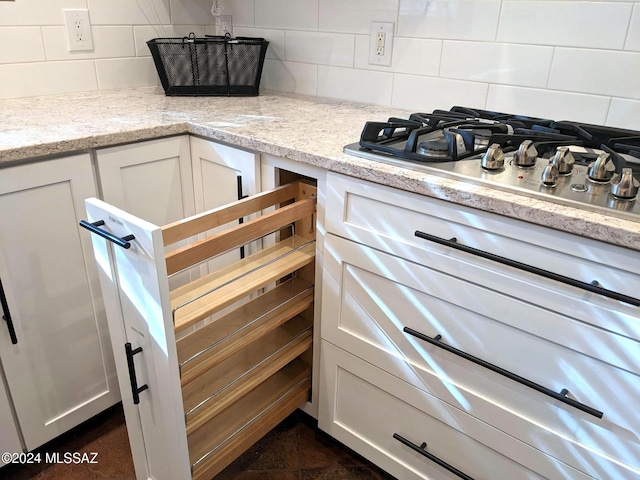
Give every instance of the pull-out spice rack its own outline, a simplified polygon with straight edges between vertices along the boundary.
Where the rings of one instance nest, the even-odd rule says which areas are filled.
[[[117,364],[118,376],[137,473],[156,479],[211,479],[298,407],[310,399],[312,371],[316,187],[300,182],[295,182],[159,228],[94,198],[86,201],[89,220],[80,224],[97,235],[92,236]],[[227,266],[207,273],[207,260],[261,239],[269,245]],[[171,290],[168,283],[171,276],[186,271],[196,279]],[[207,234],[210,230],[224,225],[222,232]]]

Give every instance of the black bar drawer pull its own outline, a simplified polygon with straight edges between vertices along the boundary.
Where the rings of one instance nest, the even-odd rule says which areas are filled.
[[[549,271],[487,252],[457,243],[457,239],[455,237],[451,239],[445,239],[416,230],[414,236],[427,240],[490,260],[550,279],[564,283],[581,289],[636,306],[640,306],[640,299],[625,295],[621,293],[603,288],[597,281],[590,283],[584,282]]]
[[[128,368],[133,399],[133,403],[137,405],[140,401],[139,394],[144,390],[148,389],[148,385],[146,384],[140,387],[137,386],[137,381],[135,369],[133,356],[137,354],[142,352],[142,346],[135,349],[132,349],[131,343],[127,342],[125,346]]]
[[[238,174],[237,179],[237,200],[241,200],[249,197],[248,196],[243,194],[242,180],[242,176]],[[244,259],[246,255],[245,251],[245,247],[244,245],[240,247],[240,259]],[[244,223],[244,219],[245,218],[241,217],[238,220],[239,225]]]
[[[0,281],[0,304],[4,313],[3,314],[2,318],[7,324],[7,328],[10,336],[11,342],[14,345],[18,343],[18,341],[13,323],[9,309],[8,304],[1,280]]]
[[[426,451],[427,442],[424,442],[419,446],[410,441],[396,433],[394,433],[393,438],[415,451],[437,464],[462,479],[467,480],[474,480],[473,478],[457,469],[439,458],[430,453]]]
[[[110,233],[105,230],[98,228],[106,223],[102,220],[96,221],[97,222],[90,223],[84,220],[79,221],[79,225],[88,230],[102,237],[123,248],[128,249],[131,247],[130,241],[136,238],[134,235],[128,235],[121,238],[114,235]]]
[[[456,348],[441,342],[441,335],[432,338],[417,331],[405,326],[402,330],[406,333],[429,343],[474,363],[526,386],[598,418],[603,418],[603,412],[577,401],[567,396],[568,390],[563,388],[561,392],[556,392],[550,389],[518,375],[495,365],[472,355]]]

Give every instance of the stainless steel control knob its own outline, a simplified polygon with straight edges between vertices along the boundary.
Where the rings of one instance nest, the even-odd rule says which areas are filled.
[[[517,167],[531,167],[535,165],[537,159],[538,153],[536,148],[531,140],[524,140],[520,145],[517,151],[514,155],[514,162]]]
[[[556,152],[550,163],[556,164],[558,171],[559,175],[564,176],[571,174],[575,163],[575,159],[572,153],[569,149],[569,147],[561,146],[562,147],[557,147]]]
[[[557,164],[553,163],[551,160],[548,165],[544,169],[542,175],[542,182],[545,186],[550,187],[556,187],[559,177],[559,170]]]
[[[615,173],[615,165],[610,157],[609,153],[602,152],[594,162],[589,165],[588,170],[588,179],[593,182],[598,183],[605,183],[610,181],[613,177]]]
[[[628,200],[636,198],[640,189],[640,182],[634,178],[631,168],[623,168],[620,176],[611,186],[611,193],[615,198]]]
[[[504,165],[504,153],[499,144],[493,143],[488,149],[483,156],[481,160],[481,166],[483,169],[492,171],[501,169]]]

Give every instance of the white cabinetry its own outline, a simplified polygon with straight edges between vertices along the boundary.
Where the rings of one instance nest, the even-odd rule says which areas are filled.
[[[153,223],[163,225],[193,215],[195,211],[192,169],[188,135],[179,136],[103,149],[96,152],[102,198],[107,202]]]
[[[230,147],[196,137],[178,136],[102,149],[96,152],[98,173],[103,199],[110,204],[157,225],[166,225],[237,200],[241,196],[254,194],[260,191],[259,174],[259,155]],[[143,426],[137,408],[127,399],[123,399],[129,437],[135,463],[137,477],[146,478],[150,475],[142,433]],[[240,259],[240,249],[235,249],[200,266],[174,275],[169,280],[171,288],[176,288],[212,271]],[[118,368],[124,372],[128,368],[123,347],[129,337],[117,324],[111,323],[110,328]],[[129,395],[128,379],[120,377],[121,388]],[[167,248],[178,248],[187,244],[183,240]]]
[[[32,450],[117,402],[119,393],[98,279],[89,236],[80,234],[78,223],[84,216],[84,198],[96,195],[95,182],[89,154],[84,154],[45,162],[5,168],[0,173],[0,272],[8,306],[8,312],[14,325],[17,343],[13,344],[4,321],[0,327],[0,357],[26,448]]]
[[[18,453],[22,451],[22,447],[16,424],[14,420],[14,416],[11,407],[9,398],[1,377],[0,380],[0,453]],[[6,464],[1,457],[0,459],[0,467]]]
[[[178,136],[97,150],[97,162],[103,199],[113,205],[157,225],[164,225],[236,201],[241,196],[254,194],[260,191],[259,176],[259,155],[223,145],[193,136]],[[208,267],[214,269],[240,258],[240,248],[209,262]],[[183,275],[173,281],[175,286],[186,281]],[[198,273],[191,271],[191,278]]]
[[[640,478],[640,422],[631,399],[640,397],[638,324],[637,287],[640,281],[640,261],[634,252],[474,210],[329,173],[327,207],[322,314],[322,398],[319,417],[321,427],[367,457],[403,478],[416,468],[402,458],[420,453],[394,440],[392,433],[353,423],[350,384],[371,382],[384,393],[361,394],[371,403],[369,416],[384,417],[391,404],[409,403],[405,413],[420,425],[424,414],[446,424],[453,436],[456,430],[521,465],[521,473],[506,473],[492,454],[459,457],[441,449],[446,461],[476,479],[493,478]],[[417,471],[418,478],[450,478],[445,469],[431,476],[432,465]],[[551,280],[540,270],[523,271],[523,264],[560,274]],[[594,279],[609,291],[585,289]],[[434,446],[426,451],[437,451],[439,446],[426,438],[413,441]],[[361,380],[339,384],[348,372]],[[477,419],[499,432],[474,426]],[[422,396],[432,406],[409,399]],[[361,368],[355,368],[356,356],[363,360]],[[398,388],[396,378],[411,386]],[[580,283],[567,284],[567,276]]]
[[[190,140],[195,202],[195,213],[201,213],[231,203],[243,197],[254,195],[260,191],[260,158],[258,154],[237,149],[197,137],[191,136]],[[219,256],[207,263],[208,270],[212,271],[239,259],[243,255],[252,253],[257,248],[253,245],[248,245]],[[223,227],[211,231],[222,231]]]

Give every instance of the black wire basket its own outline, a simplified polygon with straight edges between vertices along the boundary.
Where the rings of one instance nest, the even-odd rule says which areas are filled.
[[[147,42],[166,95],[171,96],[255,96],[259,94],[259,88],[268,41],[262,38],[209,36],[196,38],[192,33],[189,37],[177,38],[156,38]]]

